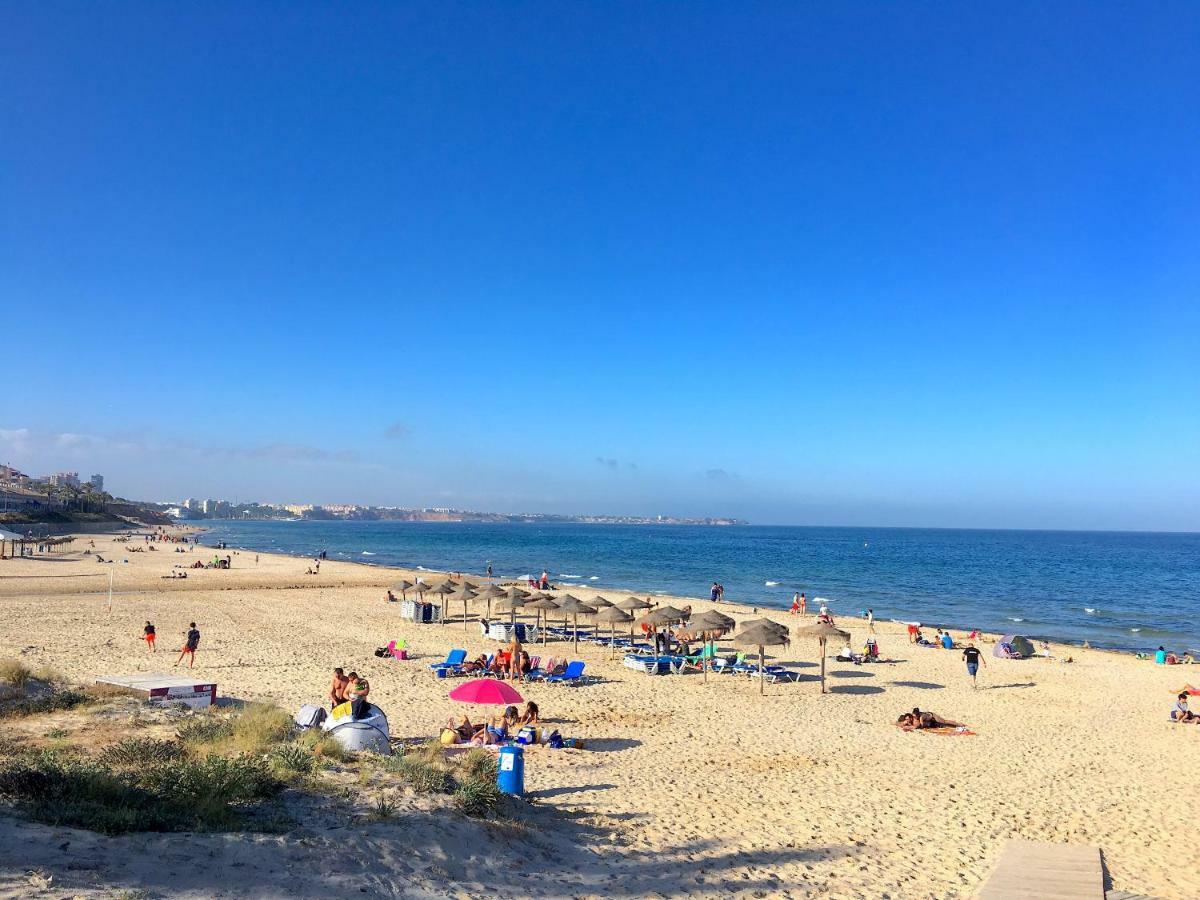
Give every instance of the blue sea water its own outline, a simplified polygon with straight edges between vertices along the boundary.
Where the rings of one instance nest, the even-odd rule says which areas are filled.
[[[835,615],[854,616],[871,607],[877,618],[919,621],[958,629],[977,628],[1120,649],[1200,649],[1200,534],[1008,531],[834,527],[740,527],[500,524],[331,521],[213,521],[202,542],[226,541],[232,547],[310,556],[324,548],[331,559],[480,574],[490,561],[498,578],[520,577],[547,569],[556,582],[609,590],[615,595],[631,592],[706,597],[712,581],[724,583],[727,599],[768,607],[787,608],[795,591],[826,599]]]

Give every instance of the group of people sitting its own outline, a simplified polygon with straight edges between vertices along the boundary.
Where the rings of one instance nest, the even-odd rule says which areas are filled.
[[[349,703],[352,719],[363,719],[369,715],[370,705],[369,700],[370,686],[366,677],[352,671],[347,675],[341,667],[333,669],[333,678],[329,695],[331,710],[335,710],[340,706]]]
[[[1155,653],[1154,660],[1156,664],[1163,665],[1194,664],[1194,657],[1190,654],[1177,654],[1167,650],[1161,645]],[[1144,658],[1144,654],[1138,654],[1139,658]]]
[[[875,637],[867,637],[862,653],[855,653],[847,643],[837,654],[836,660],[840,662],[851,662],[857,665],[865,663],[880,661],[879,648]]]
[[[473,724],[465,714],[457,723],[452,718],[442,733],[442,743],[447,745],[468,744],[475,746],[483,746],[503,743],[526,728],[535,729],[540,723],[540,715],[537,703],[528,700],[523,711],[519,712],[516,706],[507,706],[502,716],[493,716],[485,722]],[[536,742],[532,739],[526,742]]]
[[[941,728],[965,728],[963,724],[941,717],[934,713],[914,707],[911,712],[902,713],[896,721],[897,726],[906,731]]]

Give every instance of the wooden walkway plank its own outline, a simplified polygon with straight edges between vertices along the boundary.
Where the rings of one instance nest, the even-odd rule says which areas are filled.
[[[1099,847],[1010,840],[1005,847],[991,876],[978,894],[979,900],[1105,900],[1103,871]]]

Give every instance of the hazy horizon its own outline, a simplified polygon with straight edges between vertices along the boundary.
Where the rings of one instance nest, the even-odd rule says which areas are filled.
[[[120,8],[7,5],[0,13],[0,301],[7,313],[0,461],[25,470],[101,472],[114,493],[145,500],[194,497],[620,515],[742,518],[758,524],[1200,532],[1200,94],[1193,11],[1184,6],[1142,10],[1105,2],[1074,8],[850,5],[463,7],[418,4],[345,10],[306,3],[235,10],[134,3]]]

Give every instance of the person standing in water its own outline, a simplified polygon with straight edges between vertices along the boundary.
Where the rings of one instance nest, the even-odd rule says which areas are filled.
[[[986,666],[986,662],[982,658],[981,652],[971,642],[963,651],[963,659],[965,660],[968,673],[971,676],[973,688],[977,688],[977,674],[980,661]]]
[[[794,594],[790,612],[794,615],[798,614],[800,608],[799,599],[799,593]]]

